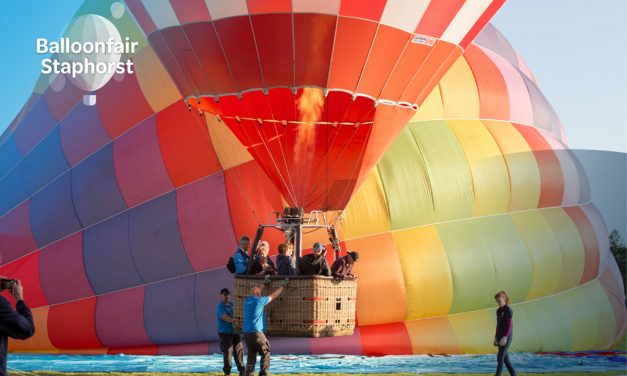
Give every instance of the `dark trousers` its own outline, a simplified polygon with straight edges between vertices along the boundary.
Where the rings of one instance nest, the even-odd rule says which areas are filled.
[[[238,334],[231,334],[219,333],[220,343],[220,349],[223,354],[223,360],[224,364],[223,371],[225,375],[229,375],[232,367],[232,360],[234,357],[237,370],[240,375],[244,373],[243,358],[243,345]]]
[[[244,338],[248,351],[246,368],[243,376],[249,376],[254,374],[257,354],[260,356],[260,369],[259,376],[267,376],[270,365],[270,352],[271,350],[269,342],[262,331],[257,333],[245,333]]]
[[[509,348],[512,342],[512,338],[513,337],[509,336],[505,346],[498,346],[497,363],[497,367],[496,371],[495,376],[500,376],[503,368],[503,363],[506,366],[511,376],[515,376],[516,373],[510,361],[508,353]]]

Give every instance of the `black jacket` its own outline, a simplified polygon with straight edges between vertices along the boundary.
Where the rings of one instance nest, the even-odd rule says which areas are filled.
[[[327,262],[325,258],[322,254],[314,255],[316,254],[307,254],[301,258],[300,263],[300,270],[302,275],[316,275],[331,276],[331,271]]]
[[[280,254],[276,256],[276,264],[277,270],[279,275],[297,275],[296,269],[295,258],[294,256],[280,255]]]
[[[4,297],[0,295],[0,376],[6,376],[6,362],[8,346],[8,337],[16,339],[26,339],[33,336],[35,329],[31,311],[23,300],[18,300],[15,311],[9,301]]]

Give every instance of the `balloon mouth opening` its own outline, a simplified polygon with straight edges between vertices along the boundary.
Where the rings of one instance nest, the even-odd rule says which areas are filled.
[[[387,106],[418,111],[418,104],[404,101],[396,101],[388,99],[377,99],[371,96],[340,89],[329,89],[317,87],[303,87],[297,88],[280,87],[269,89],[258,89],[235,93],[219,95],[200,95],[188,96],[185,100],[188,110],[196,109],[200,114],[208,113],[223,118],[233,118],[239,121],[243,119],[263,122],[289,124],[320,124],[351,125],[372,123],[377,106]],[[254,116],[259,104],[270,107],[279,102],[287,103],[293,102],[295,106],[295,113],[290,114],[266,116]],[[333,112],[329,108],[346,106],[350,102],[350,108]],[[361,119],[355,120],[356,113],[361,113]],[[363,119],[364,115],[369,119]]]

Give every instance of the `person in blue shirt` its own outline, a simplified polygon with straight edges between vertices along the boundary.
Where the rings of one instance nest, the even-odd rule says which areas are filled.
[[[287,278],[283,281],[281,286],[268,296],[262,296],[263,286],[259,285],[251,288],[251,294],[244,301],[244,309],[243,330],[242,330],[248,353],[246,366],[244,376],[249,376],[253,374],[255,367],[257,354],[260,354],[260,369],[259,376],[267,376],[270,364],[270,353],[271,349],[270,344],[264,333],[265,326],[264,307],[281,294],[289,282]]]
[[[234,252],[233,258],[235,265],[236,270],[235,274],[247,274],[247,270],[249,261],[249,257],[248,253],[250,246],[250,238],[244,234],[240,239],[238,249]]]
[[[218,303],[216,311],[217,317],[218,331],[220,342],[220,349],[223,354],[223,363],[224,361],[223,371],[226,376],[230,375],[232,367],[232,358],[234,358],[236,366],[240,375],[244,373],[243,358],[243,346],[239,335],[234,332],[233,325],[234,320],[233,315],[233,304],[230,300],[230,292],[227,288],[223,288],[220,293],[221,295],[221,301]]]

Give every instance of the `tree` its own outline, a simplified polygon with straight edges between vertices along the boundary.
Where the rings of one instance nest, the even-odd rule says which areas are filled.
[[[610,250],[616,261],[620,270],[625,288],[627,290],[626,272],[627,262],[627,249],[624,241],[617,229],[613,229],[611,232],[609,237],[610,241]]]

